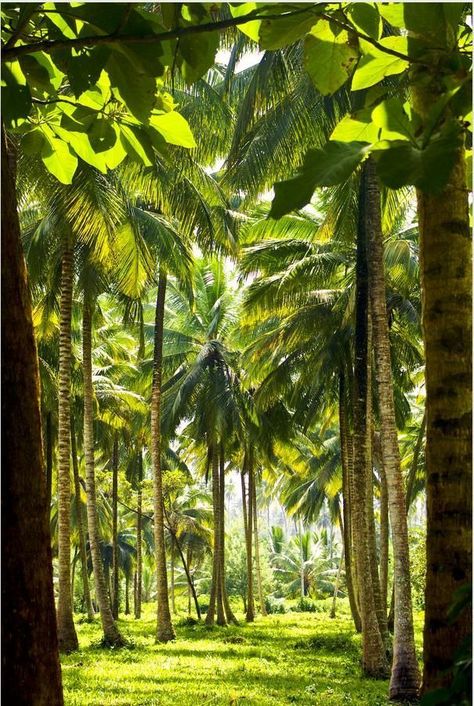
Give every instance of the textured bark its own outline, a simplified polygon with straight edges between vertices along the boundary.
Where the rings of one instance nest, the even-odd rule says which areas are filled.
[[[253,622],[255,617],[253,582],[253,568],[252,545],[253,521],[253,514],[251,511],[251,499],[253,495],[254,476],[253,461],[253,454],[251,449],[249,450],[247,467],[248,475],[248,490],[247,495],[248,499],[247,506],[247,526],[246,543],[247,565],[247,601],[246,622]],[[244,493],[243,503],[247,502]]]
[[[119,557],[118,534],[118,442],[118,438],[117,433],[115,433],[112,458],[112,556],[113,560],[112,575],[112,614],[115,620],[118,620],[119,610]]]
[[[99,608],[103,632],[103,643],[119,647],[123,645],[124,641],[117,627],[113,617],[110,604],[108,588],[100,550],[99,537],[99,524],[97,510],[94,457],[93,412],[92,354],[92,308],[90,302],[85,299],[83,311],[83,376],[84,398],[84,435],[83,439],[86,475],[87,510],[90,549],[93,568],[96,600]]]
[[[52,416],[51,412],[47,412],[46,417],[46,500],[48,509],[48,513],[51,505],[52,491],[53,456],[52,420]]]
[[[206,618],[206,624],[210,625],[214,624],[215,614],[217,624],[222,625],[226,625],[226,620],[224,611],[222,589],[222,584],[220,580],[221,570],[221,549],[220,551],[221,537],[220,529],[221,521],[220,515],[219,474],[219,463],[218,450],[214,444],[210,450],[212,470],[212,487],[213,509],[214,524],[213,543],[213,564],[211,586],[210,600],[208,612]]]
[[[142,565],[143,561],[142,556],[142,491],[143,469],[143,464],[142,449],[140,449],[138,456],[138,477],[137,500],[137,516],[136,520],[137,524],[136,557],[136,575],[135,598],[134,610],[135,618],[138,619],[141,617],[142,591]]]
[[[374,347],[381,430],[381,442],[383,465],[386,477],[394,562],[394,590],[395,596],[393,658],[389,693],[392,700],[408,700],[416,698],[419,692],[420,678],[416,656],[412,609],[408,532],[405,504],[405,495],[396,427],[391,366],[391,358],[385,286],[383,241],[380,206],[380,193],[374,162],[370,158],[365,167],[367,176],[365,213],[369,250],[369,268]]]
[[[342,371],[339,378],[339,419],[340,439],[342,470],[343,521],[341,525],[343,532],[344,554],[346,581],[349,602],[352,616],[356,630],[359,634],[362,628],[360,614],[355,594],[352,546],[351,490],[349,479],[349,462],[348,455],[349,431],[347,423],[345,377]]]
[[[58,438],[59,457],[58,472],[58,604],[57,613],[59,649],[66,653],[78,649],[78,641],[73,619],[71,579],[71,550],[70,527],[71,493],[70,466],[70,407],[71,385],[71,326],[73,282],[73,248],[70,235],[66,234],[63,239],[63,247],[61,275],[60,322],[59,360],[59,393]]]
[[[224,447],[222,443],[220,445],[219,470],[219,493],[220,515],[221,520],[220,529],[220,578],[222,589],[222,596],[225,614],[227,622],[238,625],[238,621],[231,608],[226,586],[225,567],[225,464]]]
[[[364,671],[367,675],[378,678],[385,678],[388,674],[388,665],[385,653],[385,648],[378,623],[372,586],[367,509],[367,470],[369,461],[368,408],[369,390],[368,386],[369,368],[368,336],[369,302],[366,239],[364,210],[365,204],[365,166],[362,170],[359,203],[359,215],[357,233],[356,290],[355,356],[354,377],[354,467],[353,498],[353,522],[355,541],[357,545],[357,569],[362,626],[363,658],[362,663]]]
[[[153,473],[154,507],[154,527],[155,553],[157,577],[157,623],[156,638],[157,642],[167,642],[176,638],[169,609],[166,555],[164,528],[164,519],[161,456],[162,447],[161,436],[161,395],[163,334],[164,316],[167,276],[165,271],[160,269],[155,314],[154,350],[151,410],[151,449]]]
[[[382,603],[384,614],[387,614],[388,580],[389,543],[389,530],[388,507],[388,493],[385,472],[382,465],[380,469],[380,481],[381,485],[380,490],[380,579]]]
[[[258,593],[259,597],[260,611],[263,616],[266,616],[267,614],[263,592],[260,561],[258,523],[256,489],[256,484],[254,481],[252,502],[253,514],[254,546],[255,548],[255,563],[257,582]]]
[[[468,609],[454,621],[448,621],[447,613],[458,588],[472,583],[472,272],[472,247],[464,153],[460,148],[447,184],[442,192],[434,195],[417,192],[419,226],[423,330],[425,349],[425,373],[427,422],[426,443],[427,555],[427,571],[425,595],[424,656],[423,692],[451,682],[449,671],[456,650],[472,631],[472,614]],[[434,71],[422,63],[412,66],[411,78],[414,107],[424,127],[430,121],[433,107],[446,92],[443,71]],[[409,53],[415,54],[429,46],[432,63],[440,66],[451,59],[453,46],[457,43],[457,36],[445,21],[444,4],[440,3],[431,8],[436,18],[436,50],[433,50],[432,23],[408,45]],[[439,120],[449,119],[450,102]]]
[[[42,450],[38,361],[33,329],[31,303],[26,269],[21,246],[13,168],[8,156],[2,126],[2,176],[1,180],[2,244],[2,301],[8,303],[8,309],[3,312],[1,346],[2,350],[2,568],[4,579],[2,583],[2,696],[4,703],[22,706],[63,706],[52,577],[51,544]]]
[[[86,542],[85,524],[82,505],[80,501],[80,484],[78,463],[76,439],[74,421],[71,416],[71,451],[74,482],[74,489],[76,508],[77,524],[79,543],[79,556],[81,564],[81,573],[83,589],[84,606],[89,620],[93,620],[94,614],[91,598],[87,565]],[[74,587],[74,580],[72,584]]]

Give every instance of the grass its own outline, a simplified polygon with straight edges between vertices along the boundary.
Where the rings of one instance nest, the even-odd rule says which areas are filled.
[[[328,616],[329,604],[321,600],[322,613],[290,613],[259,618],[251,625],[223,628],[207,628],[203,625],[186,626],[183,620],[177,620],[177,641],[164,645],[154,644],[155,618],[154,604],[146,605],[142,619],[137,621],[131,617],[120,619],[120,628],[131,644],[125,649],[113,650],[100,648],[101,631],[98,619],[92,624],[78,620],[77,627],[81,650],[62,658],[65,706],[288,706],[295,703],[304,706],[381,706],[389,703],[387,698],[388,684],[383,681],[373,681],[362,677],[360,667],[360,637],[355,634],[346,607],[342,601],[338,618],[331,620]],[[417,646],[421,651],[421,616],[416,616]]]

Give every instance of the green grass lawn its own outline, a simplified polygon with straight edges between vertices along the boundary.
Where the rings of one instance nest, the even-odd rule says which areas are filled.
[[[362,678],[360,671],[360,637],[355,634],[345,604],[341,602],[339,616],[333,620],[328,617],[329,603],[320,602],[325,612],[311,613],[289,613],[258,618],[254,624],[225,628],[181,625],[177,620],[177,642],[164,645],[154,644],[155,605],[146,605],[143,619],[136,621],[131,617],[120,620],[120,629],[130,641],[130,647],[119,650],[102,649],[99,643],[101,635],[99,620],[92,624],[77,622],[81,650],[62,659],[66,706],[278,706],[293,704],[312,706],[342,706],[349,704],[364,706],[379,706],[387,704],[388,683]],[[416,616],[417,646],[421,651],[421,616]]]

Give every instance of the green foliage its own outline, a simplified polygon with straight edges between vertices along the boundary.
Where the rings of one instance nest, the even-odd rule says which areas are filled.
[[[411,528],[409,533],[410,553],[410,572],[412,591],[412,597],[413,605],[415,610],[423,610],[425,603],[425,587],[426,565],[426,530],[418,528]]]
[[[321,19],[306,36],[304,48],[305,54],[305,66],[316,88],[324,95],[332,94],[344,84],[351,73],[358,56],[358,51],[348,44],[348,36],[346,31],[333,32],[329,22]]]

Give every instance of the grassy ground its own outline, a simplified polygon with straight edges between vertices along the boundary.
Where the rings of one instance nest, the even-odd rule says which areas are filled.
[[[120,628],[132,644],[129,648],[114,650],[102,649],[99,644],[101,634],[98,620],[93,624],[77,621],[81,650],[62,659],[66,706],[286,706],[293,704],[308,706],[381,706],[387,704],[388,683],[363,679],[360,673],[360,637],[354,634],[346,606],[342,604],[339,615],[335,620],[328,619],[328,605],[323,602],[324,613],[291,613],[258,618],[254,624],[225,628],[181,625],[177,620],[177,642],[165,645],[154,645],[154,605],[146,605],[143,619],[137,621],[130,617],[120,621]],[[417,645],[420,652],[421,616],[417,616]]]

